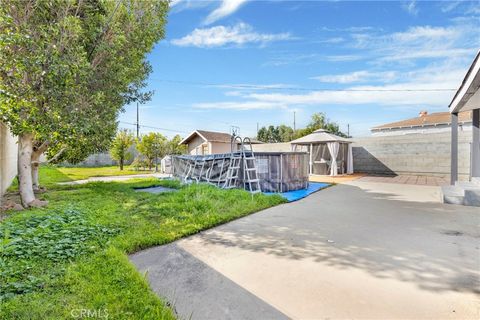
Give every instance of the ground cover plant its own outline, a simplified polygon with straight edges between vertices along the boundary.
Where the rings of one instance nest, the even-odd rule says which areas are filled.
[[[265,208],[285,202],[280,196],[251,195],[243,190],[223,190],[204,184],[185,186],[176,181],[152,179],[135,179],[123,182],[91,183],[84,185],[54,187],[54,180],[63,178],[59,173],[56,178],[52,178],[50,190],[40,196],[49,201],[48,207],[9,214],[0,224],[0,319],[71,319],[84,309],[100,317],[114,319],[170,319],[175,317],[171,308],[160,299],[150,290],[144,277],[130,264],[127,254],[152,246],[163,244]],[[158,185],[177,188],[176,192],[153,194],[135,191],[134,188]],[[45,173],[53,169],[45,167]]]

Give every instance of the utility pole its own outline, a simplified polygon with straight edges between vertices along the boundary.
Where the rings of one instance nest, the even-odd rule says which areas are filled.
[[[140,128],[139,121],[139,105],[137,101],[136,116],[136,130],[137,140],[139,137],[139,126]]]
[[[350,138],[350,126],[351,125],[347,124],[347,137]]]
[[[256,134],[258,138],[259,127],[259,124],[257,121],[257,125]]]
[[[294,111],[294,117],[293,126],[293,130],[296,131],[296,111]]]

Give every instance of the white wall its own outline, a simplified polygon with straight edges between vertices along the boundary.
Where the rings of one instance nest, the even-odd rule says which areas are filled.
[[[17,139],[13,136],[5,125],[0,122],[0,196],[3,195],[10,185],[17,174]]]

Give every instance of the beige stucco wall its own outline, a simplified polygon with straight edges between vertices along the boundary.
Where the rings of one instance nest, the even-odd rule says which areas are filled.
[[[216,142],[207,142],[198,136],[191,140],[188,144],[188,153],[191,155],[200,155],[204,154],[203,151],[203,146],[207,146],[205,154],[213,154],[226,153],[230,152],[230,143]]]
[[[202,155],[202,146],[204,145],[208,145],[208,143],[198,136],[197,136],[191,140],[188,144],[188,153],[192,155]]]
[[[4,194],[4,193],[8,188],[17,174],[17,141],[15,137],[11,135],[10,131],[8,129],[4,124],[0,123],[0,196]]]
[[[210,150],[211,154],[215,154],[230,153],[231,151],[231,145],[230,143],[220,142],[211,142],[210,145]]]

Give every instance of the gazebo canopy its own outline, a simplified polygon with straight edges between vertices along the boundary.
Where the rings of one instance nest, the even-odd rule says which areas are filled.
[[[291,144],[306,145],[322,143],[332,142],[351,143],[351,141],[345,138],[340,137],[331,133],[330,133],[323,129],[319,129],[317,130],[316,130],[312,133],[308,135],[295,140],[291,141]]]

